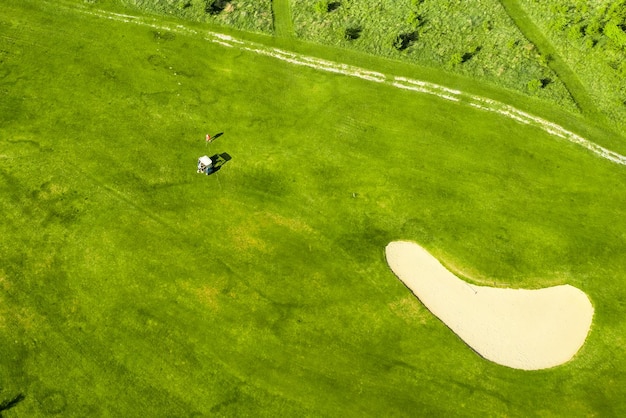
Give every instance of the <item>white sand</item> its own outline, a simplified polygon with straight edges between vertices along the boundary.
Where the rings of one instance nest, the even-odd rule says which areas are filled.
[[[395,274],[421,301],[427,308],[481,356],[496,363],[516,369],[535,370],[553,367],[569,361],[583,345],[590,328],[594,310],[587,295],[575,287],[564,285],[534,290],[496,288],[471,285],[457,277],[441,265],[439,261],[415,243],[396,241],[389,244],[386,249],[387,262]]]

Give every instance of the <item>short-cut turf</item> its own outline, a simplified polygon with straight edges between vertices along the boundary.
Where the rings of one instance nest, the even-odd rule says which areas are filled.
[[[294,66],[266,57],[209,43],[200,36],[164,35],[156,29],[94,17],[71,8],[28,0],[4,5],[0,25],[2,52],[0,103],[0,372],[0,403],[25,395],[5,416],[188,416],[194,414],[236,416],[434,416],[623,415],[625,308],[619,296],[625,292],[625,169],[540,130],[462,105],[370,82]],[[490,285],[536,287],[568,283],[586,291],[597,310],[589,340],[572,363],[533,374],[498,366],[480,358],[423,308],[387,268],[384,257],[385,244],[394,239],[413,239],[472,277]],[[195,174],[196,158],[226,151],[233,157],[215,176]],[[207,147],[203,135],[221,131],[225,134]]]

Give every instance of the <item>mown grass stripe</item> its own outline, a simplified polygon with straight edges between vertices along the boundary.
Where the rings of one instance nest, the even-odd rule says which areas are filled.
[[[289,0],[272,0],[272,6],[273,20],[275,35],[279,37],[293,37],[294,31],[291,15]]]

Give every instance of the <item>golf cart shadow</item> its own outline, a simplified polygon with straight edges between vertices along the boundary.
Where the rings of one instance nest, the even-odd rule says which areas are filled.
[[[232,159],[232,157],[227,153],[223,153],[221,154],[216,154],[210,157],[210,158],[213,162],[213,166],[211,171],[207,172],[207,175],[211,175],[214,174],[222,168],[226,163]]]

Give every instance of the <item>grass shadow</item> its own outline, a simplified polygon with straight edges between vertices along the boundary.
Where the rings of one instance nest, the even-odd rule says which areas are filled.
[[[25,397],[24,395],[20,393],[12,399],[4,402],[0,403],[0,417],[2,417],[2,412],[10,409],[14,407],[26,398]]]

